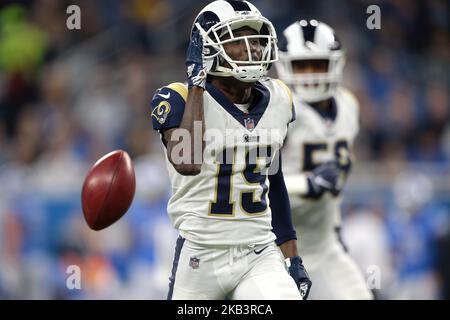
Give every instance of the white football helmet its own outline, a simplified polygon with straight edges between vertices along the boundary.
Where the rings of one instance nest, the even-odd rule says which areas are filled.
[[[205,62],[209,68],[208,74],[216,76],[228,77],[232,76],[241,81],[246,82],[256,82],[266,75],[272,63],[278,59],[277,36],[274,28],[271,22],[263,16],[255,6],[247,1],[218,0],[209,4],[203,8],[196,18],[193,25],[191,35],[194,31],[199,30],[203,36],[204,42],[204,56]],[[231,42],[245,40],[248,59],[244,61],[234,60],[225,52],[224,44]],[[261,46],[262,55],[260,60],[256,61],[251,56],[250,41],[258,39]],[[232,31],[247,26],[258,32],[256,35],[235,36]],[[222,37],[228,33],[230,37],[225,40]]]
[[[341,44],[334,33],[333,29],[326,24],[315,20],[308,21],[302,20],[292,24],[284,30],[283,34],[286,44],[286,48],[280,48],[280,60],[276,63],[276,67],[279,78],[292,88],[295,93],[303,100],[310,103],[324,100],[332,97],[341,81],[345,59],[344,51],[341,48]],[[325,73],[293,73],[292,63],[299,60],[328,60],[328,71]]]

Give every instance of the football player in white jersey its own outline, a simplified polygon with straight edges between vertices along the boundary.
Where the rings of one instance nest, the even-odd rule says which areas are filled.
[[[310,294],[310,299],[372,299],[372,294],[368,289],[362,273],[347,252],[339,238],[341,193],[352,163],[352,146],[359,129],[359,115],[358,102],[350,92],[341,86],[342,75],[345,59],[341,44],[330,27],[323,22],[302,20],[292,24],[283,31],[285,43],[280,44],[280,58],[276,65],[278,76],[292,89],[297,120],[289,127],[288,137],[283,149],[284,173],[291,203],[294,224],[299,235],[299,250],[314,284]]]
[[[151,103],[153,126],[159,132],[166,148],[167,164],[173,192],[168,204],[168,213],[175,228],[179,230],[168,294],[168,299],[306,299],[311,283],[296,250],[296,231],[292,223],[288,196],[277,151],[284,142],[288,126],[295,116],[289,89],[282,82],[265,77],[270,65],[277,60],[276,33],[271,23],[251,4],[245,1],[230,1],[218,0],[207,5],[198,15],[193,24],[186,62],[187,84],[173,83],[157,90]],[[286,259],[281,258],[280,249]]]

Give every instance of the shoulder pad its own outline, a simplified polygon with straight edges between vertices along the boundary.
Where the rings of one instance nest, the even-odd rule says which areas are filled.
[[[290,89],[282,80],[278,79],[274,79],[275,82],[280,86],[281,86],[286,93],[289,98],[291,109],[291,110],[292,115],[290,123],[291,122],[295,121],[296,117],[295,112],[295,108],[294,106],[292,93]]]
[[[182,83],[173,83],[157,90],[154,95],[151,102],[151,113],[153,128],[159,131],[171,128],[178,127],[180,124],[183,116],[185,104],[187,98],[188,90],[186,85]]]

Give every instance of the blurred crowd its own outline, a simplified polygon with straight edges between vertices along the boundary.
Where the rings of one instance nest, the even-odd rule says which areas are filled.
[[[86,0],[74,1],[38,0],[9,1],[0,2],[0,298],[164,299],[166,294],[176,233],[166,217],[166,204],[170,191],[159,135],[152,131],[149,104],[154,91],[162,85],[185,80],[184,57],[192,22],[197,12],[210,1],[168,0]],[[381,30],[371,30],[366,27],[368,0],[335,1],[277,0],[253,0],[254,4],[271,20],[279,33],[289,24],[301,18],[316,18],[334,27],[346,50],[345,84],[354,91],[360,102],[361,114],[361,132],[355,146],[357,164],[344,195],[344,238],[368,279],[379,272],[382,280],[373,282],[373,288],[380,299],[449,299],[450,166],[449,47],[448,1],[442,0],[424,1],[389,0],[377,1],[381,11]],[[94,232],[87,228],[80,207],[80,192],[83,178],[90,166],[103,155],[115,149],[124,149],[132,156],[136,168],[137,196],[127,215],[118,223],[104,231]],[[81,290],[69,290],[66,285],[67,269],[71,264],[80,266],[82,274]],[[81,30],[68,30],[66,8],[74,3],[81,8]]]

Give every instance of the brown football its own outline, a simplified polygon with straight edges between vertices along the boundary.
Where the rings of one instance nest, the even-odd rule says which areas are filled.
[[[86,221],[90,228],[97,231],[105,228],[111,225],[121,218],[128,210],[133,200],[136,186],[134,169],[132,161],[128,153],[122,150],[117,150],[107,154],[98,160],[89,171],[84,181],[81,196],[83,213]]]

